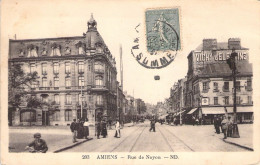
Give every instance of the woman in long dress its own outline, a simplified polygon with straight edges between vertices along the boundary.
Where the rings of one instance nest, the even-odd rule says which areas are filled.
[[[101,134],[103,137],[104,138],[108,137],[107,136],[107,124],[105,120],[102,120],[101,127],[102,129]]]
[[[84,124],[83,125],[84,131],[84,135],[85,139],[88,139],[89,133],[89,123],[87,118],[86,117]]]

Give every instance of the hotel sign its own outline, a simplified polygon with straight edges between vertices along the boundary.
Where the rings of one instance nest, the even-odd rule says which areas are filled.
[[[209,105],[209,98],[205,97],[207,98],[202,98],[201,103],[201,105]]]

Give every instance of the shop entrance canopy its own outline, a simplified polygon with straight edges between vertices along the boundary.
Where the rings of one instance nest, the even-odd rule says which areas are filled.
[[[192,114],[199,108],[195,108],[191,110],[186,114]]]

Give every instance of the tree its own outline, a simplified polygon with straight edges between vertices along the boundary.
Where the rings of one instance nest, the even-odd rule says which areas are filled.
[[[37,80],[37,72],[29,73],[25,73],[23,69],[22,68],[21,64],[11,64],[9,65],[8,76],[8,117],[9,125],[12,125],[13,116],[12,113],[22,104],[23,100],[23,99],[31,89],[31,84]]]

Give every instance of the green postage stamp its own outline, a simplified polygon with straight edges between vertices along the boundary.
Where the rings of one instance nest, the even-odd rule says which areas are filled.
[[[164,9],[148,10],[145,12],[146,34],[147,46],[147,50],[148,52],[161,51],[174,50],[172,51],[178,50],[181,48],[180,41],[180,34],[179,13],[179,9],[177,8],[174,8],[170,9]]]

